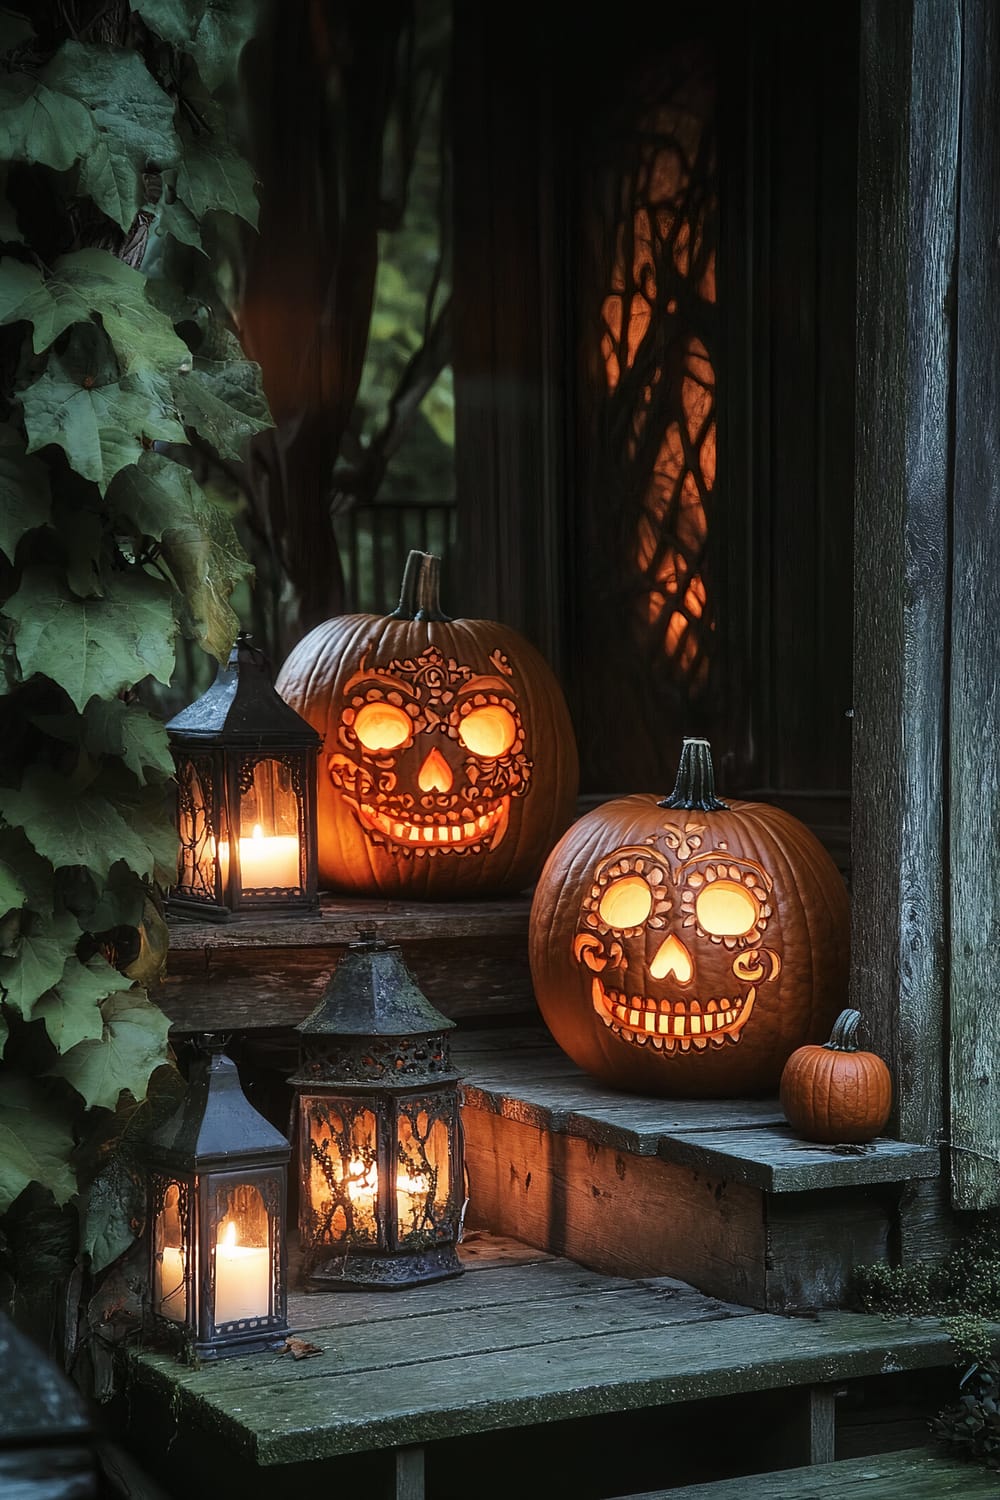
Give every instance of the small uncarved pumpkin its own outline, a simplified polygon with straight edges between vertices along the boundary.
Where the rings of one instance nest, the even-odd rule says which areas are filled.
[[[670,797],[636,794],[600,805],[573,824],[551,852],[536,887],[529,924],[529,953],[536,1000],[553,1038],[582,1069],[617,1088],[667,1097],[753,1095],[776,1089],[783,1065],[796,1046],[826,1037],[846,993],[849,933],[847,890],[835,862],[807,827],[789,814],[769,804],[718,800],[708,741],[685,739],[676,785]]]
[[[890,1113],[892,1096],[891,1075],[882,1057],[859,1049],[855,1038],[862,1018],[858,1010],[844,1009],[835,1023],[829,1041],[821,1045],[806,1045],[793,1052],[784,1068],[780,1084],[780,1101],[789,1125],[803,1138],[822,1143],[863,1143],[873,1140],[884,1129]]]
[[[448,618],[439,608],[439,558],[415,551],[408,556],[398,608],[387,616],[349,614],[332,618],[309,632],[287,657],[274,683],[281,697],[324,737],[318,779],[318,860],[321,885],[327,889],[421,899],[442,899],[516,893],[533,883],[553,843],[570,821],[578,788],[578,756],[571,718],[557,677],[539,652],[515,630],[492,621]]]

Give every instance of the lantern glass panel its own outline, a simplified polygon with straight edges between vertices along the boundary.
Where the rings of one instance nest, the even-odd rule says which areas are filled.
[[[214,1278],[215,1290],[214,1321],[216,1328],[245,1320],[269,1317],[272,1305],[272,1274],[273,1252],[270,1217],[261,1192],[255,1185],[243,1182],[229,1189],[221,1187],[219,1191],[219,1209],[214,1250]]]
[[[156,1218],[154,1233],[154,1243],[156,1276],[154,1293],[156,1309],[160,1316],[183,1324],[187,1317],[186,1245],[187,1196],[180,1182],[169,1182],[165,1188],[162,1207]]]
[[[178,825],[179,841],[177,889],[186,895],[209,901],[216,900],[216,835],[212,819],[213,788],[212,759],[208,756],[182,759],[178,766]],[[221,846],[228,860],[228,841],[223,828]]]
[[[401,1242],[415,1238],[441,1238],[451,1195],[449,1127],[438,1111],[432,1114],[424,1101],[401,1102],[397,1126],[398,1163],[396,1184],[398,1235]]]
[[[302,1098],[302,1136],[308,1192],[301,1209],[303,1239],[315,1248],[347,1239],[357,1245],[378,1245],[378,1152],[377,1119],[370,1101],[312,1096]]]
[[[301,800],[297,793],[292,768],[285,761],[274,758],[262,758],[245,764],[240,779],[239,840],[240,881],[243,890],[301,889],[303,881],[301,862],[300,811]],[[223,882],[228,879],[228,848],[223,857]]]

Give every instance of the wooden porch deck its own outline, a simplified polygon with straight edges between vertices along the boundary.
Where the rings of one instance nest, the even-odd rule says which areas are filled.
[[[834,1459],[836,1393],[849,1382],[951,1364],[955,1350],[940,1320],[884,1320],[833,1310],[808,1318],[759,1313],[703,1295],[676,1279],[611,1277],[501,1239],[475,1235],[461,1248],[465,1272],[456,1279],[397,1293],[333,1292],[292,1295],[289,1318],[296,1333],[320,1351],[298,1360],[290,1353],[255,1355],[191,1370],[166,1353],[134,1350],[129,1357],[133,1429],[146,1438],[144,1461],[151,1474],[172,1476],[172,1493],[266,1495],[302,1482],[365,1483],[367,1492],[411,1500],[557,1493],[600,1500],[634,1486],[669,1485],[714,1473],[740,1473],[740,1461],[818,1463]],[[736,1397],[755,1398],[767,1441],[754,1440]],[[538,1475],[554,1463],[562,1477],[555,1492]],[[501,1445],[470,1442],[491,1433],[507,1437]],[[767,1392],[782,1399],[768,1407]]]
[[[630,1096],[604,1088],[579,1070],[553,1042],[535,1007],[526,960],[527,905],[522,900],[427,909],[392,903],[325,902],[318,917],[287,923],[175,924],[170,977],[159,997],[177,1037],[210,1028],[230,1031],[272,1070],[291,1072],[297,1050],[294,1026],[311,1010],[340,955],[362,924],[397,942],[427,996],[457,1023],[451,1049],[462,1078],[469,1202],[460,1278],[401,1292],[291,1292],[291,1328],[319,1351],[232,1358],[194,1371],[163,1352],[128,1352],[128,1438],[141,1464],[177,1497],[239,1494],[245,1500],[318,1484],[389,1500],[548,1500],[553,1494],[591,1500],[804,1464],[819,1465],[839,1457],[839,1412],[912,1381],[938,1383],[928,1415],[953,1394],[955,1348],[940,1320],[888,1322],[845,1310],[852,1266],[890,1256],[907,1194],[940,1174],[938,1149],[884,1138],[864,1147],[814,1146],[793,1137],[776,1099],[681,1101]],[[909,1395],[900,1396],[908,1427],[897,1447],[926,1439]]]

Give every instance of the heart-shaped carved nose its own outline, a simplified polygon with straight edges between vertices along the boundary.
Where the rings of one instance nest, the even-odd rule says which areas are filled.
[[[650,973],[652,977],[659,980],[673,974],[678,983],[687,984],[693,976],[694,965],[689,951],[680,939],[671,933],[659,947],[650,965]]]
[[[446,760],[437,748],[433,747],[423,762],[418,777],[418,784],[422,792],[447,793],[452,788],[453,776]]]

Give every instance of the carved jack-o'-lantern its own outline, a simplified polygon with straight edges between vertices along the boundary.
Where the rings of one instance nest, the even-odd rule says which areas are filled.
[[[767,804],[722,802],[715,797],[710,747],[705,740],[687,739],[674,792],[666,800],[640,794],[604,804],[572,825],[549,856],[534,895],[530,925],[530,960],[536,996],[546,1024],[561,1047],[585,1070],[621,1088],[665,1096],[755,1094],[777,1086],[785,1060],[800,1044],[824,1037],[845,998],[849,925],[846,887],[831,857],[803,823]]]
[[[549,849],[571,818],[578,782],[578,761],[571,721],[560,686],[546,662],[522,636],[496,622],[448,619],[438,604],[439,558],[411,551],[398,607],[390,616],[347,615],[331,619],[310,632],[289,655],[274,684],[281,696],[324,736],[317,801],[320,884],[332,889],[436,898],[516,892],[533,882]]]

